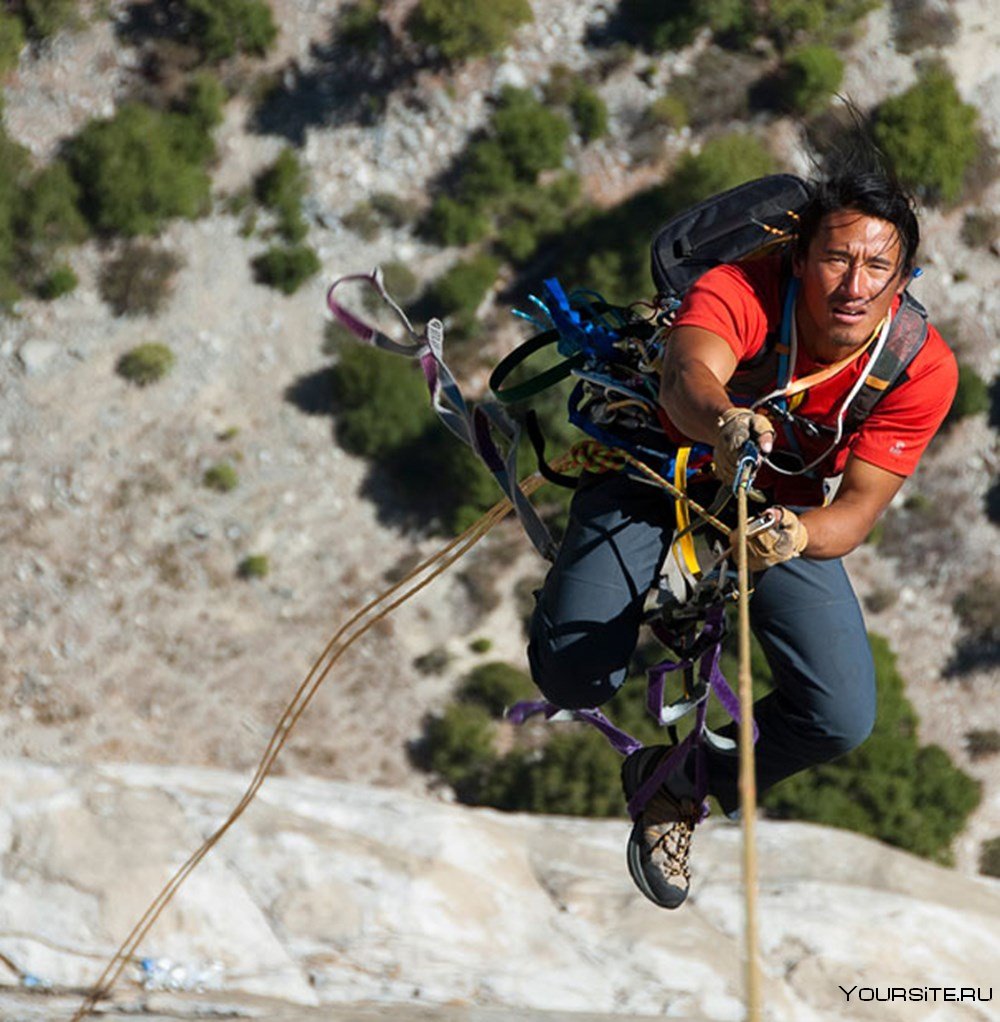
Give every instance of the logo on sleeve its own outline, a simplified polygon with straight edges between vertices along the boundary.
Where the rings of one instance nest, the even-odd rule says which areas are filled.
[[[889,449],[889,454],[899,457],[904,454],[906,447],[905,441],[897,439],[892,444]]]

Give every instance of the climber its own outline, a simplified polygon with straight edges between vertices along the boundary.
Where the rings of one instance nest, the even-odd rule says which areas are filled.
[[[781,519],[748,540],[748,562],[754,574],[750,621],[772,670],[775,689],[755,704],[757,789],[762,793],[782,779],[858,747],[874,727],[875,673],[862,614],[840,559],[864,540],[910,474],[950,408],[957,384],[956,359],[905,287],[913,277],[920,232],[912,198],[889,173],[869,167],[845,170],[813,183],[790,251],[719,266],[703,274],[684,296],[666,344],[660,394],[670,440],[678,446],[698,442],[714,447],[714,479],[693,492],[707,505],[720,484],[731,485],[738,456],[750,438],[764,455],[754,484]],[[535,605],[528,654],[535,682],[548,701],[566,709],[594,708],[606,702],[622,684],[638,638],[646,594],[658,577],[674,531],[673,500],[663,491],[622,473],[585,474],[573,499],[567,530]],[[690,759],[673,770],[636,819],[628,843],[629,870],[642,893],[662,908],[677,908],[688,894],[690,842],[703,797]],[[738,758],[710,746],[705,754],[707,789],[730,817],[738,814]],[[628,800],[669,753],[659,744],[634,751],[622,765],[623,789]]]

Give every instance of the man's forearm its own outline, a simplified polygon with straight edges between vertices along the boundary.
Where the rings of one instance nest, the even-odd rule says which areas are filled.
[[[664,370],[660,390],[660,402],[676,427],[693,440],[713,444],[718,433],[718,421],[723,412],[733,405],[724,387],[712,370],[698,362],[682,364],[668,362]]]
[[[831,559],[844,556],[861,544],[869,534],[877,519],[873,518],[859,508],[835,502],[828,506],[803,512],[799,516],[808,531],[808,542],[803,552],[805,556],[817,559]]]

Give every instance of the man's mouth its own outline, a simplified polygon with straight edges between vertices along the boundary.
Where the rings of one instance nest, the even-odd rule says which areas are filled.
[[[854,324],[859,322],[864,318],[866,311],[865,307],[834,306],[831,309],[831,313],[834,320],[840,323],[847,324]]]

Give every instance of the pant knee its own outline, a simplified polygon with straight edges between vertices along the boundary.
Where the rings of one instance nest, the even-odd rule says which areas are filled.
[[[546,700],[563,709],[594,708],[608,701],[626,680],[627,672],[624,667],[616,670],[595,670],[594,658],[589,655],[585,643],[557,636],[545,618],[544,613],[537,605],[532,620],[528,652],[528,660],[533,680]]]

